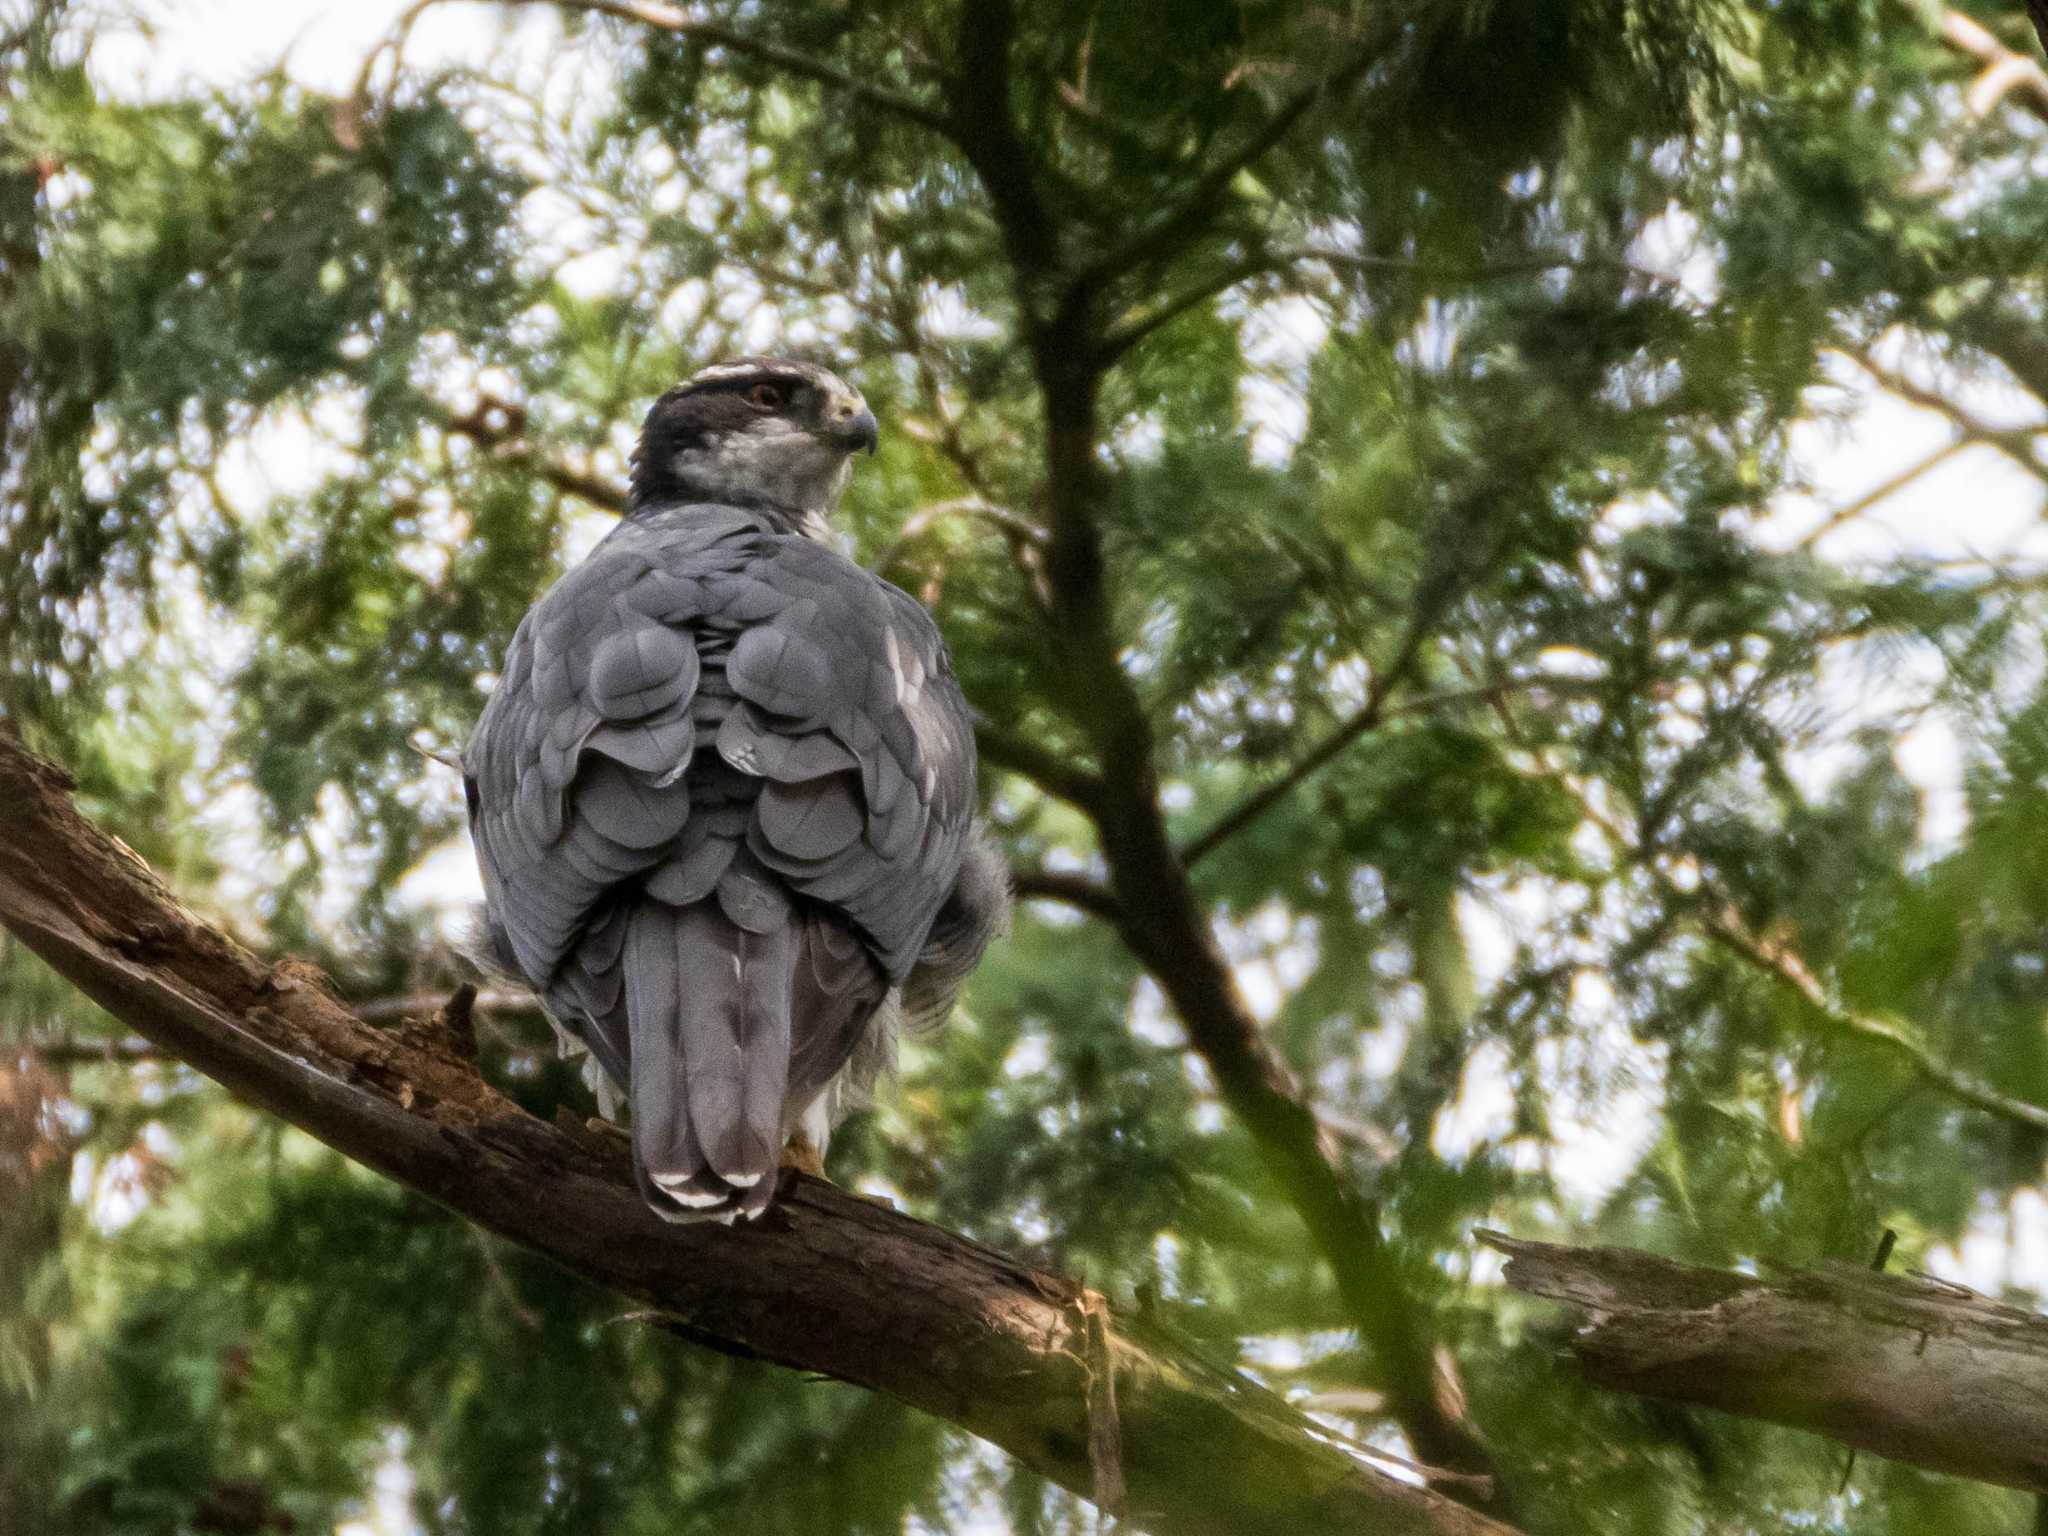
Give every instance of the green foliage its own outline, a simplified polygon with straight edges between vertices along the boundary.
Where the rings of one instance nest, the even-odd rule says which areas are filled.
[[[1413,0],[1368,6],[1055,2],[1018,8],[1008,104],[1058,263],[1097,270],[1094,317],[1132,342],[1102,377],[1093,465],[1111,625],[1153,732],[1167,820],[1186,846],[1345,730],[1343,749],[1194,865],[1216,934],[1446,1347],[1530,1531],[2011,1531],[2015,1499],[1866,1460],[1839,1498],[1840,1451],[1790,1432],[1594,1394],[1562,1367],[1559,1323],[1474,1266],[1474,1226],[1637,1244],[1708,1263],[1865,1259],[1887,1225],[1913,1264],[2042,1182],[2042,1136],[1944,1092],[1842,1015],[1879,1020],[1996,1095],[2048,1105],[2048,713],[2040,571],[2013,554],[1943,568],[1797,532],[1813,437],[1853,359],[1917,348],[1979,447],[2041,478],[2039,455],[1968,404],[1988,380],[2046,409],[2043,128],[2007,101],[1980,115],[1921,10],[1862,1]],[[932,0],[808,0],[703,13],[844,78],[820,82],[761,53],[565,13],[544,64],[478,47],[460,71],[406,65],[359,103],[323,99],[280,74],[144,105],[78,63],[83,20],[40,10],[0,63],[0,715],[72,766],[88,809],[257,944],[321,956],[362,996],[449,985],[445,880],[462,813],[447,770],[521,611],[606,523],[638,411],[692,364],[769,339],[843,366],[886,423],[842,513],[854,549],[932,605],[993,734],[1087,768],[1086,710],[1046,609],[1045,404],[1024,339],[1051,319],[1022,234],[961,145],[844,82],[939,113],[961,7]],[[419,1526],[443,1533],[1087,1529],[1071,1499],[894,1403],[707,1353],[252,1116],[183,1068],[80,1064],[40,1125],[81,1193],[0,1278],[0,1437],[33,1448],[40,1530],[134,1536],[362,1517],[380,1466],[403,1466]],[[1030,902],[955,1018],[834,1141],[834,1175],[1069,1272],[1370,1435],[1395,1438],[1359,1397],[1384,1385],[1297,1213],[1121,934],[1101,920]],[[1019,868],[1101,873],[1088,820],[1007,763],[987,771],[993,815]],[[14,950],[0,950],[0,1032],[102,1042],[108,1021]],[[490,1017],[485,1068],[537,1114],[589,1106],[531,1018]],[[1936,819],[1897,748],[1927,729],[1956,744],[1960,803]],[[1835,1014],[1756,960],[1795,953]],[[1232,159],[1296,105],[1293,129],[1240,167]],[[2018,6],[1977,13],[2021,46]]]

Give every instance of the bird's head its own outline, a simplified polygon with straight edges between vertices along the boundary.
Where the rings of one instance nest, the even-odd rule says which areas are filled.
[[[774,513],[802,532],[821,533],[850,477],[852,452],[877,445],[877,423],[859,392],[822,367],[790,359],[751,357],[709,366],[661,396],[649,412],[633,457],[632,496],[634,509],[680,502],[712,502]]]

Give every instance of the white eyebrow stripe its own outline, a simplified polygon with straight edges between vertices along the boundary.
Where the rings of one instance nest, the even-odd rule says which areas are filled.
[[[794,379],[821,386],[834,376],[808,365],[782,361],[753,359],[707,366],[691,376],[684,385],[686,389],[704,385],[751,378]]]
[[[773,371],[752,364],[723,364],[705,368],[694,374],[689,382],[693,384],[713,382],[749,377]]]

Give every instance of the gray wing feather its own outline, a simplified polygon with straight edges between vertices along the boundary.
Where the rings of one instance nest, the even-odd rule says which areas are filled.
[[[762,582],[803,595],[739,638],[726,672],[736,695],[780,728],[800,737],[821,728],[856,760],[860,779],[807,781],[809,805],[770,785],[753,850],[802,894],[839,906],[873,944],[885,972],[898,981],[907,973],[957,873],[972,812],[975,768],[971,723],[932,620],[909,596],[855,569],[819,545],[791,540],[762,569]],[[849,817],[858,817],[860,834],[834,846]]]
[[[916,602],[817,543],[773,532],[737,509],[693,507],[633,518],[529,612],[463,761],[494,934],[549,1003],[585,1040],[634,1105],[636,1164],[652,1204],[719,1216],[763,1207],[783,1135],[853,1057],[893,985],[906,981],[930,1012],[932,955],[961,953],[960,940],[932,938],[970,842],[976,773],[970,721],[934,626]]]

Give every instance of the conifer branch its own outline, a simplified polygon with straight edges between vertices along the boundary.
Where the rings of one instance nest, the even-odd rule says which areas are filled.
[[[1726,949],[1796,993],[1822,1021],[1838,1031],[1876,1043],[1900,1061],[1925,1084],[1967,1105],[2037,1131],[2048,1130],[2048,1108],[2000,1092],[1975,1076],[1942,1060],[1902,1021],[1866,1013],[1846,1005],[1810,968],[1786,938],[1758,935],[1745,923],[1732,902],[1717,902],[1705,911],[1705,930]]]
[[[64,771],[0,732],[0,925],[136,1034],[355,1160],[716,1346],[878,1390],[992,1442],[1050,1480],[1088,1498],[1100,1473],[1102,1370],[1113,1370],[1121,1497],[1133,1522],[1153,1531],[1225,1536],[1289,1536],[1304,1530],[1361,1530],[1411,1536],[1514,1536],[1509,1528],[1429,1490],[1390,1478],[1265,1388],[1207,1361],[1141,1318],[1113,1314],[1075,1283],[821,1181],[794,1174],[770,1215],[742,1227],[668,1226],[648,1210],[632,1185],[623,1147],[572,1122],[549,1125],[527,1114],[428,1029],[379,1030],[351,1012],[316,968],[291,959],[269,965],[184,910],[142,860],[77,814]]]
[[[1451,286],[1530,277],[1557,271],[1619,272],[1655,284],[1671,284],[1670,275],[1627,261],[1538,256],[1511,258],[1471,265],[1425,262],[1413,258],[1353,253],[1317,247],[1265,248],[1224,266],[1184,290],[1123,321],[1106,335],[1101,345],[1100,359],[1107,365],[1174,320],[1255,277],[1289,273],[1300,267],[1316,265],[1355,273],[1403,273]]]
[[[1011,0],[969,0],[963,8],[954,99],[963,150],[983,183],[1010,262],[1044,419],[1043,558],[1047,622],[1065,709],[1089,747],[1096,771],[1082,807],[1091,818],[1105,858],[1121,936],[1165,994],[1232,1113],[1249,1133],[1328,1265],[1347,1315],[1369,1347],[1391,1411],[1425,1461],[1462,1475],[1464,1497],[1498,1511],[1513,1501],[1495,1477],[1491,1454],[1447,1380],[1454,1368],[1437,1346],[1430,1311],[1411,1294],[1375,1203],[1361,1192],[1319,1123],[1306,1091],[1266,1037],[1216,944],[1210,917],[1168,832],[1162,805],[1153,726],[1122,662],[1107,584],[1101,533],[1100,390],[1107,362],[1099,306],[1103,283],[1144,259],[1153,242],[1201,225],[1243,165],[1257,158],[1367,57],[1323,80],[1282,111],[1231,161],[1218,165],[1190,203],[1160,221],[1117,257],[1077,269],[1066,264],[1056,209],[1041,196],[1031,156],[1011,116],[1009,46],[1014,17]]]
[[[1675,909],[1693,914],[1708,937],[1763,975],[1797,994],[1819,1019],[1837,1031],[1879,1045],[1929,1087],[1970,1106],[2035,1131],[2048,1130],[2048,1107],[2005,1094],[1963,1069],[1945,1061],[1904,1021],[1858,1010],[1844,1002],[1801,956],[1789,933],[1759,933],[1746,921],[1734,900],[1714,886],[1708,873],[1689,859],[1682,864],[1687,879],[1604,808],[1588,785],[1569,773],[1546,764],[1547,776],[1570,792],[1590,822],[1651,878]]]
[[[1416,657],[1421,635],[1413,633],[1393,664],[1375,674],[1365,702],[1305,753],[1284,774],[1253,791],[1182,848],[1181,860],[1191,867],[1272,810],[1347,749],[1378,726],[1386,714],[1390,696]]]

